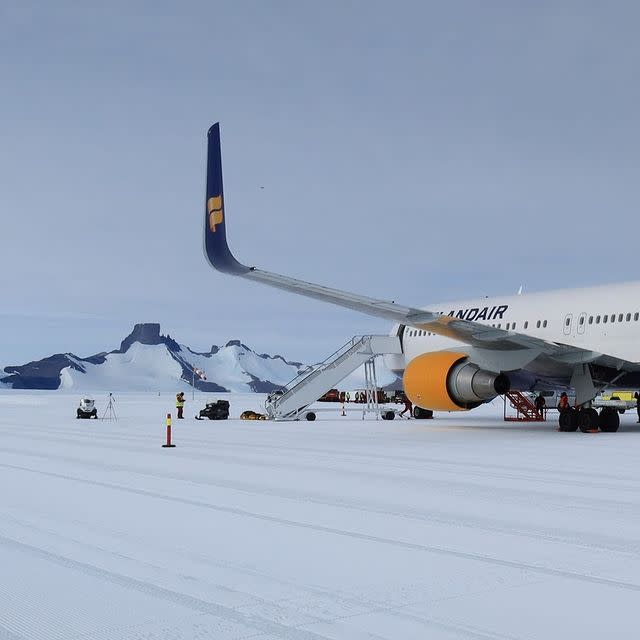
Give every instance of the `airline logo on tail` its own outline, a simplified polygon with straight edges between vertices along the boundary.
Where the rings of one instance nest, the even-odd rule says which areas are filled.
[[[209,227],[212,232],[216,232],[216,226],[222,223],[224,219],[222,199],[222,196],[216,196],[208,199],[207,207],[209,218]]]

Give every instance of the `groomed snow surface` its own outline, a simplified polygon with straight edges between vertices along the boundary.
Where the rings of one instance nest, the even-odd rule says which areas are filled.
[[[341,418],[336,407],[313,423],[244,422],[236,419],[243,409],[260,409],[261,395],[231,395],[232,419],[225,422],[194,421],[193,416],[206,396],[187,397],[187,420],[174,422],[175,449],[163,449],[165,414],[174,411],[172,393],[116,395],[117,422],[76,420],[77,393],[1,391],[0,396],[0,470],[2,486],[0,516],[0,637],[4,639],[212,639],[305,640],[340,639],[568,639],[637,638],[640,597],[640,433],[633,414],[625,415],[618,434],[557,433],[553,424],[519,425],[502,423],[500,403],[467,415],[441,414],[434,421],[361,419],[359,414]],[[107,393],[94,395],[102,415]]]

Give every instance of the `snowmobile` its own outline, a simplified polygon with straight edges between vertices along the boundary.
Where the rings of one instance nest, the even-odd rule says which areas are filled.
[[[95,400],[86,398],[80,400],[79,406],[77,409],[77,419],[88,419],[92,418],[97,419],[97,410],[95,407]]]
[[[219,400],[207,403],[204,409],[200,410],[199,415],[194,417],[198,420],[202,420],[206,418],[210,420],[226,420],[229,416],[229,402],[225,400]]]

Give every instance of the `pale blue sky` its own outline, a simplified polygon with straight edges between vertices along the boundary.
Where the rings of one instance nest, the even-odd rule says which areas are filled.
[[[3,303],[0,315],[0,364],[12,364],[66,350],[85,355],[116,346],[135,322],[159,321],[165,331],[198,349],[236,337],[260,350],[306,360],[324,356],[355,333],[386,330],[384,322],[217,274],[208,267],[200,251],[206,129],[213,121],[221,121],[227,221],[231,246],[242,261],[298,277],[414,305],[469,296],[572,286],[638,278],[636,247],[640,232],[640,44],[637,37],[640,10],[635,2],[188,2],[4,2],[0,2],[0,251]]]

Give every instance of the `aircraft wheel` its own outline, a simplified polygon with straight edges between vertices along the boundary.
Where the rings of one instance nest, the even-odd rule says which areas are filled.
[[[433,419],[433,411],[415,406],[413,408],[413,417],[416,419]]]
[[[569,408],[570,409],[565,409],[560,412],[559,421],[559,431],[564,432],[572,432],[576,431],[578,427],[577,420],[577,414],[574,410]]]
[[[307,421],[315,421],[316,417],[316,414],[313,412],[310,412],[306,413],[305,417]]]
[[[620,424],[620,420],[618,412],[614,409],[609,407],[606,407],[601,410],[599,417],[599,427],[602,432],[611,433],[618,431]]]
[[[581,432],[585,433],[597,431],[599,427],[599,417],[597,412],[594,408],[582,409],[578,414],[578,425]]]
[[[389,411],[383,412],[383,419],[390,420],[394,420],[395,418],[395,412],[390,410]]]

